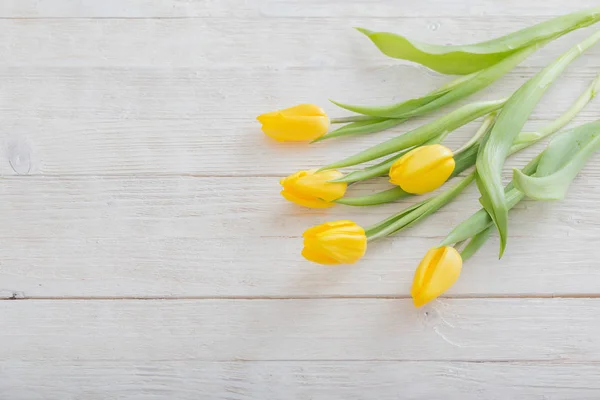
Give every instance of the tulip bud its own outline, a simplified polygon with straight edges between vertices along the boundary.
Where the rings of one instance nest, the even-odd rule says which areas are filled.
[[[262,129],[265,134],[278,141],[309,141],[314,140],[324,135],[328,130],[330,125],[330,121],[323,109],[315,105],[309,104],[302,104],[293,107],[260,115],[256,118],[262,125]]]
[[[455,167],[455,161],[451,150],[444,146],[435,143],[434,145],[422,146],[412,150],[401,157],[391,167],[389,172],[390,182],[398,186],[406,192],[413,194],[423,194],[434,190],[442,186],[451,175]]]
[[[330,222],[310,228],[303,233],[304,240],[304,248],[301,254],[308,260],[317,263],[325,265],[350,264],[354,263],[364,256],[367,246],[367,238],[364,229],[352,221],[343,220],[341,221]]]
[[[421,262],[416,270],[411,290],[411,294],[415,306],[420,307],[441,295],[453,285],[457,280],[460,274],[462,266],[462,259],[460,253],[453,247],[445,246],[447,247],[435,248],[429,250]]]
[[[327,170],[319,172],[315,170],[300,171],[285,178],[281,179],[280,184],[284,187],[280,194],[289,201],[310,208],[327,208],[334,205],[333,201],[338,199],[344,196],[348,185],[344,183],[328,182],[343,176],[341,172],[334,170]]]

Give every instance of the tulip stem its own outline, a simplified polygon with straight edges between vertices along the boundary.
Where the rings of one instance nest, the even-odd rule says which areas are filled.
[[[473,172],[467,176],[455,186],[448,190],[428,199],[416,204],[401,212],[385,220],[366,229],[367,237],[369,241],[392,235],[416,224],[438,210],[458,196],[461,192],[473,182],[476,174]]]
[[[480,141],[480,139],[488,133],[493,125],[495,121],[497,116],[497,112],[493,112],[485,117],[482,124],[474,136],[466,143],[453,153],[456,156],[463,152],[472,146],[476,143]]]
[[[555,120],[546,125],[536,132],[521,132],[517,137],[510,150],[511,155],[524,149],[555,133],[573,120],[600,91],[600,75],[599,73],[591,84],[569,108],[560,116]],[[346,197],[335,201],[338,203],[351,206],[367,206],[383,204],[399,200],[411,196],[399,188],[394,188],[385,191],[359,197]],[[471,146],[467,147],[459,154],[455,154],[456,167],[451,177],[455,177],[459,174],[475,164],[479,142],[474,142]],[[364,173],[365,170],[349,174]],[[371,177],[366,175],[366,179]]]
[[[355,116],[336,118],[331,119],[330,122],[332,124],[339,124],[355,122],[368,121],[382,120],[382,118],[380,117],[376,117],[370,116],[363,115],[359,116]]]

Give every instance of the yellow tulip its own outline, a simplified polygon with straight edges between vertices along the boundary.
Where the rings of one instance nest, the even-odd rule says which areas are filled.
[[[349,264],[354,263],[364,256],[367,246],[367,238],[364,229],[352,221],[344,220],[339,221],[330,222],[310,228],[304,232],[304,247],[302,254],[307,260],[324,265]]]
[[[390,182],[398,186],[406,192],[413,194],[423,194],[434,190],[442,186],[451,175],[455,167],[455,161],[451,150],[444,146],[436,144],[434,145],[422,146],[410,151],[394,162],[389,172]]]
[[[460,274],[462,266],[462,259],[460,254],[454,247],[446,246],[447,247],[435,248],[429,250],[417,268],[414,278],[411,290],[411,294],[415,306],[419,307],[438,297],[451,287],[457,280]]]
[[[262,125],[263,132],[274,139],[280,141],[309,141],[314,140],[324,135],[329,129],[330,121],[323,109],[315,105],[309,104],[302,104],[293,107],[260,115],[256,118]]]
[[[280,194],[289,201],[310,208],[327,208],[334,205],[333,201],[338,199],[344,196],[347,188],[347,183],[343,183],[327,182],[344,176],[341,172],[334,170],[329,170],[318,172],[315,170],[300,171],[285,178],[281,179],[280,184],[284,187]]]

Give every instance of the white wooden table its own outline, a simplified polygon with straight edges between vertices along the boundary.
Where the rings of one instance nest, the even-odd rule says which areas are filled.
[[[414,309],[408,294],[413,271],[425,251],[478,207],[475,188],[417,228],[372,246],[365,261],[351,267],[323,268],[300,258],[302,230],[324,221],[350,217],[363,225],[376,221],[409,203],[366,209],[303,210],[286,203],[279,195],[278,178],[303,168],[319,166],[423,122],[417,120],[392,132],[311,146],[275,144],[260,133],[255,115],[302,102],[320,103],[334,116],[346,115],[327,102],[328,98],[379,105],[421,94],[450,79],[414,65],[384,57],[353,26],[401,32],[423,41],[459,44],[489,39],[550,17],[597,5],[597,0],[1,0],[0,5],[0,237],[0,399],[20,400],[121,399],[323,399],[600,399],[600,159],[596,158],[576,181],[566,202],[541,204],[526,200],[512,213],[507,257],[498,262],[496,239],[466,265],[460,280],[444,298],[422,309]],[[573,64],[536,110],[528,126],[541,126],[556,117],[578,96],[600,70],[599,46]],[[540,51],[478,98],[499,98],[515,89],[555,57],[591,32],[575,32]],[[600,101],[593,102],[574,123],[590,122],[600,116]],[[476,127],[470,124],[447,141],[457,147]],[[539,147],[516,157],[510,165],[522,165]],[[363,185],[365,192],[381,186]]]

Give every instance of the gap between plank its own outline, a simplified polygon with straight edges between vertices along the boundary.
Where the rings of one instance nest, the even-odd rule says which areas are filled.
[[[423,15],[397,16],[369,16],[363,17],[350,15],[341,17],[335,16],[279,16],[263,15],[259,14],[254,16],[240,17],[216,16],[146,16],[132,17],[116,16],[112,17],[108,16],[100,16],[96,17],[88,16],[78,16],[62,17],[58,16],[48,17],[8,17],[0,16],[0,20],[46,20],[50,21],[57,20],[80,20],[84,21],[89,20],[209,20],[235,20],[239,21],[250,20],[324,20],[346,20],[360,18],[365,20],[374,19],[417,19],[421,20],[435,18],[457,20],[472,19],[478,16],[442,15]],[[550,19],[564,16],[564,14],[543,15],[536,14],[532,15],[482,15],[478,17],[492,18],[523,19],[537,18]]]
[[[276,301],[283,300],[342,300],[347,299],[358,300],[363,299],[367,300],[371,299],[392,300],[407,300],[412,297],[409,295],[359,295],[355,296],[347,295],[328,295],[318,296],[312,295],[300,296],[171,296],[79,296],[66,296],[61,297],[45,296],[28,296],[16,292],[13,296],[0,298],[0,301],[45,301],[49,300],[56,301],[78,301],[82,300],[89,301],[172,301],[199,300],[272,300]],[[486,300],[495,299],[499,300],[524,299],[600,299],[600,293],[584,293],[580,294],[562,294],[558,295],[548,294],[534,294],[516,295],[512,294],[502,295],[466,295],[446,296],[439,299],[441,300]]]

